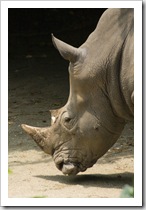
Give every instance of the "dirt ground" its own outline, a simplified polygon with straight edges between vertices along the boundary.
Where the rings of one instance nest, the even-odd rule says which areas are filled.
[[[75,198],[115,198],[120,197],[121,191],[125,184],[132,184],[134,173],[134,158],[133,123],[129,123],[125,128],[118,141],[94,166],[83,173],[71,177],[63,175],[56,167],[51,157],[42,152],[29,136],[24,133],[20,126],[23,122],[24,123],[36,126],[43,126],[50,125],[50,114],[48,110],[61,107],[67,100],[69,90],[68,77],[68,73],[67,69],[68,63],[61,59],[57,52],[50,46],[48,54],[42,54],[42,56],[28,54],[9,59],[9,142],[9,168],[11,172],[9,175],[9,197],[18,198],[31,198],[38,197],[61,198],[61,197],[68,198],[72,197]]]

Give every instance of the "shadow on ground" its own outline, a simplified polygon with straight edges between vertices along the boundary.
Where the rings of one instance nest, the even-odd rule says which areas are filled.
[[[112,188],[120,188],[124,185],[127,184],[132,185],[133,183],[133,179],[134,175],[133,173],[125,172],[124,173],[112,174],[105,175],[103,174],[94,174],[90,175],[84,174],[85,175],[67,176],[62,175],[50,176],[45,176],[41,175],[39,176],[35,176],[35,177],[46,180],[53,181],[69,185],[82,185],[85,187],[93,187]]]

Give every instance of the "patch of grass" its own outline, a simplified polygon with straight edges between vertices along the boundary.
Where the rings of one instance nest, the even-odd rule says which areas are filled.
[[[134,196],[134,187],[133,187],[129,185],[125,185],[121,193],[120,197],[123,198],[133,198]]]
[[[8,170],[8,174],[12,174],[13,172],[9,167]]]
[[[35,196],[32,198],[47,198],[47,196]]]

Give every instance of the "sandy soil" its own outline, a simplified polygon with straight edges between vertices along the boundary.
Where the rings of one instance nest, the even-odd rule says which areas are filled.
[[[58,198],[62,197],[67,198],[71,197],[86,198],[115,198],[120,197],[121,190],[125,184],[132,184],[134,168],[134,157],[133,124],[129,123],[125,128],[118,141],[94,166],[83,173],[71,177],[65,176],[56,168],[52,158],[41,151],[38,147],[22,130],[20,126],[21,123],[25,123],[36,126],[45,126],[50,124],[50,114],[48,110],[61,107],[67,100],[69,90],[68,79],[67,64],[51,46],[48,51],[52,54],[42,54],[42,56],[38,56],[37,54],[28,54],[9,59],[9,168],[12,172],[9,176],[9,197],[22,198],[26,197],[30,198],[37,197],[43,197]]]

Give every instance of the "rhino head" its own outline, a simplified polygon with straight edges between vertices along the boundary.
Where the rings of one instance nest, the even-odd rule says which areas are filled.
[[[51,110],[52,121],[50,127],[41,128],[29,126],[22,123],[22,128],[30,135],[41,148],[45,152],[52,156],[56,166],[60,170],[65,174],[70,175],[75,175],[79,172],[83,172],[88,168],[93,166],[100,157],[105,154],[110,147],[115,143],[124,127],[125,121],[116,115],[113,110],[105,88],[104,76],[101,75],[102,68],[95,68],[95,65],[89,62],[87,54],[88,54],[88,46],[85,47],[84,44],[78,48],[73,47],[59,40],[52,35],[52,39],[55,46],[63,58],[69,61],[70,94],[66,105],[60,109],[56,110]]]

